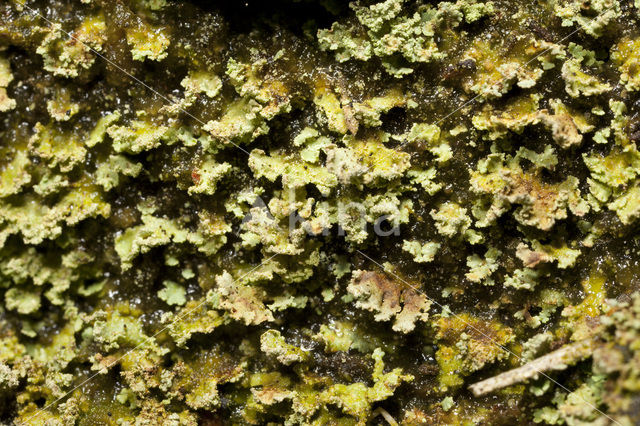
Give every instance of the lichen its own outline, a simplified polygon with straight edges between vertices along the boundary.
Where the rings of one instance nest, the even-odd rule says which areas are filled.
[[[93,64],[96,58],[95,51],[100,52],[106,39],[106,24],[103,15],[86,16],[82,23],[72,33],[70,38],[60,23],[52,23],[50,27],[46,29],[45,35],[35,52],[43,57],[44,69],[58,76],[69,77],[77,77],[83,69],[89,69]]]
[[[549,230],[559,220],[566,218],[568,210],[578,217],[584,216],[589,210],[589,206],[582,196],[578,187],[579,181],[575,176],[569,176],[562,183],[550,184],[540,180],[539,176],[543,169],[553,168],[556,160],[546,152],[539,155],[521,147],[514,157],[500,153],[491,154],[478,163],[478,169],[471,172],[471,187],[479,194],[490,194],[491,200],[487,203],[481,201],[474,206],[473,214],[478,220],[478,226],[487,226],[503,214],[512,203],[520,205],[513,216],[522,225],[535,226],[542,230]],[[521,158],[531,158],[534,167],[525,172],[520,164]]]
[[[131,52],[133,60],[143,61],[147,58],[151,60],[159,61],[163,59],[167,56],[166,50],[170,43],[170,39],[164,32],[163,28],[155,28],[143,25],[138,27],[129,29],[126,33],[127,42],[131,47]]]
[[[553,6],[555,14],[562,19],[562,26],[571,26],[577,24],[583,31],[589,35],[597,38],[601,36],[610,23],[620,16],[620,3],[616,0],[593,0],[586,3],[582,3],[578,1],[553,2]]]
[[[612,59],[617,66],[620,72],[620,79],[628,90],[640,90],[640,56],[638,56],[638,52],[640,49],[640,39],[631,40],[629,39],[625,39],[615,46],[612,55]]]
[[[411,254],[416,262],[421,263],[427,263],[433,261],[437,252],[441,245],[435,242],[430,242],[423,244],[417,241],[411,241],[405,240],[403,243],[402,249],[407,252]]]
[[[353,1],[206,2],[151,0],[10,1],[0,4],[0,417],[7,424],[120,424],[125,425],[306,424],[637,424],[638,364],[640,176],[639,3],[613,0],[527,2],[502,0],[484,1],[365,0]]]
[[[318,31],[318,39],[320,47],[325,50],[336,51],[336,59],[341,62],[354,58],[365,61],[375,56],[380,57],[385,71],[398,78],[414,72],[409,64],[435,61],[444,58],[447,54],[440,51],[437,41],[439,37],[451,38],[450,28],[455,28],[464,20],[469,23],[494,13],[493,2],[478,3],[474,1],[442,2],[436,7],[421,4],[413,14],[402,11],[405,0],[387,0],[367,7],[355,2],[350,5],[360,25],[356,29],[336,21],[331,28]],[[398,62],[396,56],[402,57],[403,61]]]
[[[492,247],[486,253],[484,259],[477,255],[467,256],[467,265],[470,271],[465,275],[468,280],[476,283],[481,282],[485,285],[494,285],[494,281],[491,277],[492,273],[496,271],[499,266],[497,261],[501,254],[501,251]]]
[[[11,67],[9,62],[5,57],[0,57],[0,112],[5,112],[12,109],[16,108],[16,103],[15,99],[10,98],[7,93],[7,87],[13,79],[13,75],[11,72]]]
[[[308,354],[296,346],[286,343],[285,339],[281,335],[277,330],[268,330],[260,336],[261,350],[267,354],[276,357],[278,361],[285,365],[289,365],[295,362],[299,362],[308,358]]]
[[[348,288],[349,293],[358,299],[356,306],[362,309],[375,312],[374,319],[378,321],[387,321],[395,317],[393,330],[406,333],[414,329],[416,320],[427,321],[429,317],[428,312],[432,302],[418,290],[405,283],[394,281],[382,274],[370,271],[354,271],[352,280]]]

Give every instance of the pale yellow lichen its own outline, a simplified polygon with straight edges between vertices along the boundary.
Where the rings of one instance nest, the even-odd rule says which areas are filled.
[[[395,317],[393,330],[405,333],[412,331],[415,327],[418,320],[427,321],[429,317],[428,312],[432,302],[428,297],[406,284],[392,280],[382,273],[358,270],[353,272],[353,277],[347,289],[357,299],[356,306],[363,309],[375,312],[374,319],[378,321],[388,321]]]
[[[16,146],[13,154],[13,158],[3,165],[0,172],[0,198],[2,198],[19,193],[24,185],[30,183],[32,178],[29,172],[29,167],[31,163],[26,147]]]
[[[486,226],[503,214],[512,203],[520,205],[514,216],[520,223],[546,230],[550,229],[556,221],[567,217],[567,210],[578,216],[584,216],[589,210],[589,205],[581,196],[578,186],[579,180],[572,176],[567,177],[563,183],[551,184],[542,181],[539,176],[542,168],[554,167],[556,160],[552,149],[539,154],[522,148],[515,156],[506,158],[505,154],[492,154],[479,162],[477,170],[471,172],[471,185],[473,190],[480,194],[487,194],[491,196],[489,206],[479,202],[474,206],[473,214],[479,221],[477,226]],[[521,158],[526,158],[538,167],[525,172],[520,165]]]
[[[58,76],[71,77],[77,77],[82,69],[88,69],[93,65],[96,56],[94,52],[100,52],[106,39],[106,23],[102,14],[86,18],[81,25],[73,31],[72,37],[68,37],[59,23],[52,24],[36,52],[44,58],[44,69]]]
[[[167,126],[157,125],[151,121],[143,120],[134,120],[128,125],[112,125],[108,127],[106,131],[113,141],[113,148],[117,153],[127,152],[135,154],[160,146],[163,137],[168,134],[169,129]]]
[[[222,81],[218,76],[210,72],[205,71],[191,72],[190,74],[181,81],[181,85],[185,88],[188,93],[196,95],[195,94],[203,93],[209,97],[214,98],[219,94],[222,87]]]
[[[347,120],[340,101],[334,92],[329,87],[323,86],[317,86],[314,98],[314,103],[319,109],[329,130],[342,134],[346,134],[349,130]]]
[[[490,247],[485,254],[484,259],[476,254],[467,257],[467,266],[469,267],[469,271],[465,276],[470,282],[482,283],[485,285],[494,285],[495,282],[491,276],[499,267],[498,259],[502,253],[501,251],[493,247]]]
[[[257,149],[252,151],[249,160],[249,165],[257,177],[264,177],[273,182],[279,177],[282,177],[282,182],[283,186],[293,188],[301,187],[307,184],[314,184],[322,194],[328,195],[333,187],[335,187],[338,183],[336,176],[325,168],[317,165],[311,164],[293,157],[275,153],[268,155],[262,150]]]
[[[463,234],[468,229],[471,224],[471,220],[467,214],[467,209],[452,201],[447,201],[439,206],[437,210],[435,209],[431,210],[430,214],[434,221],[437,229],[440,234],[450,238],[458,234]]]
[[[278,330],[268,330],[260,336],[260,347],[262,351],[269,355],[274,356],[277,360],[285,365],[289,365],[293,363],[302,361],[308,358],[309,354],[297,346],[287,343],[285,339]]]
[[[622,223],[626,224],[630,224],[640,217],[640,185],[637,185],[630,188],[615,200],[608,204],[608,207],[612,210],[616,212]]]
[[[531,243],[531,250],[526,243],[520,243],[517,248],[516,255],[523,263],[526,268],[533,268],[542,263],[557,262],[558,268],[565,269],[574,265],[581,252],[579,249],[572,249],[565,244],[558,246],[550,244],[543,244],[534,239]]]
[[[170,43],[170,39],[166,33],[166,29],[159,27],[154,27],[146,25],[140,25],[140,26],[128,29],[126,32],[127,43],[132,47],[131,52],[134,60],[143,61],[147,58],[151,60],[160,61],[168,55],[167,49]]]
[[[35,129],[36,133],[32,137],[29,142],[29,149],[35,155],[47,161],[51,167],[58,167],[63,172],[68,172],[84,160],[87,151],[76,133],[63,130],[52,122],[45,126],[40,123],[36,124]]]
[[[186,288],[173,281],[167,280],[163,282],[164,286],[158,293],[158,297],[163,300],[169,305],[184,305],[186,302]]]
[[[640,38],[634,39],[625,38],[612,48],[611,58],[618,67],[621,74],[620,77],[621,82],[624,83],[627,90],[640,90]]]
[[[584,2],[577,0],[572,0],[568,1],[553,1],[554,14],[562,19],[562,26],[571,26],[576,24],[587,34],[596,38],[600,37],[609,24],[621,14],[620,4],[618,0],[595,0]]]
[[[262,288],[238,282],[232,275],[225,271],[222,275],[216,277],[216,282],[218,286],[217,290],[220,296],[219,306],[228,312],[230,317],[240,321],[247,325],[252,324],[260,324],[264,322],[272,322],[274,319],[272,312],[265,306],[263,300],[266,294]]]
[[[61,93],[57,94],[54,99],[47,101],[47,110],[52,118],[57,121],[67,121],[79,111],[79,105],[71,101],[69,93],[66,91],[62,91]]]
[[[16,107],[16,103],[15,99],[11,99],[8,95],[6,90],[9,84],[13,79],[13,74],[12,76],[9,60],[1,56],[0,57],[0,112],[5,112],[15,108]]]
[[[213,159],[207,157],[201,165],[192,171],[192,180],[195,182],[193,186],[189,187],[188,191],[190,194],[201,193],[211,195],[215,193],[218,183],[225,175],[231,171],[231,165],[227,163],[219,163]]]
[[[581,61],[574,58],[566,60],[562,68],[562,76],[565,81],[565,89],[569,95],[575,98],[582,96],[590,96],[602,94],[611,90],[611,86],[607,82],[602,82],[596,77],[586,73],[580,69]]]
[[[123,155],[110,155],[107,161],[100,163],[95,172],[96,182],[103,187],[106,192],[118,186],[120,182],[120,175],[123,175],[131,177],[136,177],[142,169],[142,164],[133,162]]]
[[[214,137],[222,139],[232,139],[241,142],[248,142],[252,141],[259,136],[268,133],[268,127],[260,114],[262,110],[262,106],[256,101],[250,98],[241,98],[229,104],[224,113],[218,120],[210,120],[203,128],[204,130],[211,133]]]
[[[411,254],[414,258],[415,262],[422,263],[427,263],[433,261],[438,250],[441,246],[441,244],[436,242],[429,242],[425,244],[422,244],[418,241],[403,240],[403,244],[402,249],[407,252]]]

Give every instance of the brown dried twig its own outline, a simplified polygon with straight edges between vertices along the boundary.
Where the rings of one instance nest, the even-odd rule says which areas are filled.
[[[484,395],[505,387],[528,380],[532,378],[537,378],[540,373],[552,370],[564,370],[570,365],[591,355],[593,349],[594,343],[592,339],[587,339],[578,342],[566,345],[556,350],[527,363],[520,367],[513,369],[477,383],[470,385],[469,388],[476,397]]]

